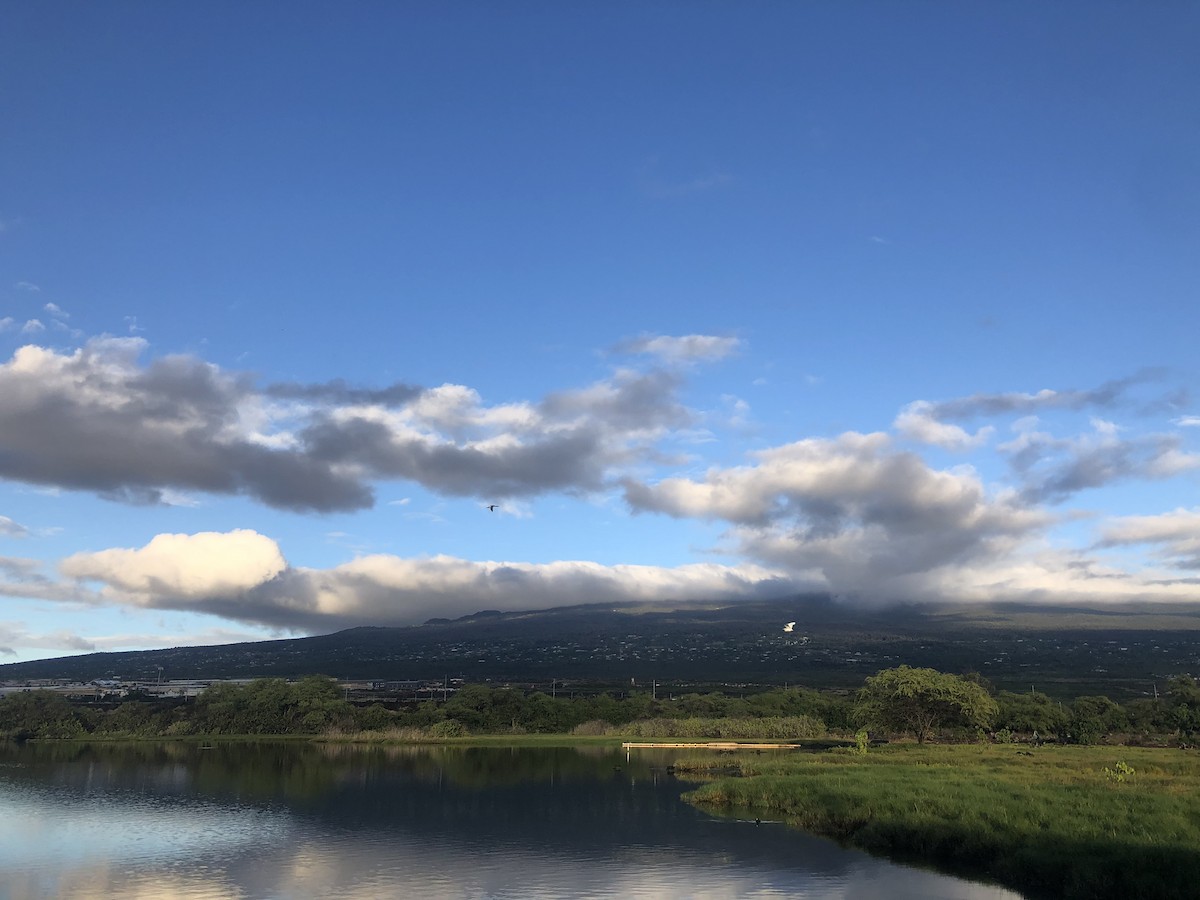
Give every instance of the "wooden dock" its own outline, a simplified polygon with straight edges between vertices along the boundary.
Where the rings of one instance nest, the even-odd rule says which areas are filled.
[[[726,741],[710,741],[708,742],[624,742],[621,747],[626,750],[637,749],[689,749],[734,750],[785,749],[799,749],[802,745],[791,743],[732,742]]]

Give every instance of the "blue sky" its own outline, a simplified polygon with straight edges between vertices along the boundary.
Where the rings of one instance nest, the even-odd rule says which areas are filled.
[[[0,28],[0,582],[0,660],[242,639],[589,601],[731,599],[827,589],[850,602],[926,600],[1200,601],[1200,411],[1195,346],[1200,324],[1200,124],[1195,117],[1200,13],[1193,5],[884,3],[164,4],[13,5]]]

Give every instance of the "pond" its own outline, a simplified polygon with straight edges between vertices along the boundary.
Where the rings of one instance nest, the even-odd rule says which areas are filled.
[[[954,898],[958,900],[1008,900],[1019,896],[1007,890],[890,863],[769,821],[712,816],[679,800],[690,786],[667,769],[680,751],[622,751],[608,748],[362,747],[328,744],[181,744],[0,745],[0,896],[7,898],[315,898],[702,898]]]

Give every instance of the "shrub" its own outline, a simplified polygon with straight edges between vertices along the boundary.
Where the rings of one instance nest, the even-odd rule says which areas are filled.
[[[853,751],[858,755],[864,755],[867,753],[869,744],[869,735],[867,729],[859,729],[855,734],[855,744]]]
[[[467,737],[470,733],[466,726],[462,723],[455,719],[445,719],[430,726],[429,733],[432,737],[439,738],[448,738]]]
[[[1122,760],[1117,762],[1115,768],[1104,767],[1103,771],[1107,779],[1115,783],[1123,783],[1135,773],[1134,769]]]

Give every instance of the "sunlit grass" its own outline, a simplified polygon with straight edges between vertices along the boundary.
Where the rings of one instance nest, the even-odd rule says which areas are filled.
[[[1200,756],[1189,751],[1137,748],[1039,748],[1033,751],[1011,747],[896,745],[858,756],[838,753],[797,754],[784,758],[742,758],[742,777],[722,779],[698,788],[688,798],[702,805],[747,807],[876,852],[924,861],[992,878],[1037,896],[1090,897],[1190,897],[1200,880]],[[1122,760],[1135,771],[1122,782],[1104,773]]]

